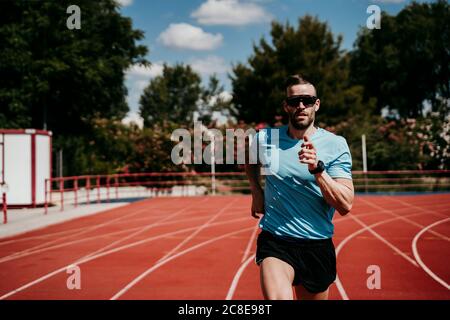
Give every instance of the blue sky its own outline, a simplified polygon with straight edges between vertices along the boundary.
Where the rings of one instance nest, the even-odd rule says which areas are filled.
[[[232,65],[241,62],[245,63],[253,51],[251,46],[263,36],[270,42],[270,21],[275,20],[297,26],[298,18],[306,14],[316,16],[322,21],[326,21],[334,34],[343,36],[343,49],[351,50],[359,28],[366,25],[366,21],[370,14],[366,12],[368,6],[374,4],[391,14],[395,14],[412,1],[405,0],[242,0],[115,0],[122,4],[121,13],[133,19],[133,27],[145,31],[145,39],[141,42],[149,48],[148,60],[153,64],[150,68],[134,67],[128,70],[126,84],[129,90],[128,101],[130,108],[130,117],[135,120],[138,109],[138,101],[143,89],[151,79],[161,73],[163,62],[171,65],[178,63],[190,64],[201,75],[205,84],[210,75],[215,73],[221,81],[227,91],[231,91],[231,85],[227,74],[231,72]]]

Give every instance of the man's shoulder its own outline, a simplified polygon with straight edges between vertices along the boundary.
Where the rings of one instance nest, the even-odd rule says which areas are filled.
[[[351,152],[346,140],[343,136],[338,135],[332,132],[323,129],[323,137],[325,137],[324,142],[322,142],[323,151],[322,155],[324,156],[325,161],[329,165],[334,162],[337,158],[345,159],[346,162],[350,163],[350,169],[351,167]],[[333,175],[328,172],[332,177],[336,177],[336,172],[333,173]],[[339,173],[341,177],[342,173]],[[348,177],[345,174],[344,177]]]
[[[258,133],[259,132],[264,132],[277,131],[285,129],[289,126],[285,125],[282,125],[280,126],[267,126],[263,128],[259,129]]]
[[[269,138],[273,136],[276,137],[276,136],[280,137],[280,135],[287,126],[285,125],[281,126],[273,127],[268,126],[260,129],[259,130],[256,134],[256,136],[260,139],[265,139]]]
[[[322,136],[328,141],[326,142],[330,142],[336,145],[341,146],[341,145],[346,146],[347,144],[347,143],[346,139],[342,136],[336,134],[332,132],[322,128],[319,128],[320,131]]]

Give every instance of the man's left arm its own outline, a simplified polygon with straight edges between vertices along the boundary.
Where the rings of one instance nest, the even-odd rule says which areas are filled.
[[[322,173],[315,174],[316,181],[320,188],[323,196],[327,203],[333,207],[342,215],[347,214],[351,209],[353,204],[354,194],[354,189],[353,184],[351,179],[339,178],[332,179],[327,172],[323,171]]]
[[[344,178],[333,178],[325,171],[314,175],[317,183],[321,190],[323,196],[327,203],[333,207],[342,215],[347,214],[352,208],[354,197],[354,189],[352,180]],[[305,136],[301,151],[299,153],[299,159],[301,163],[308,164],[308,168],[310,171],[317,168],[318,161],[316,151],[314,146],[307,136]]]

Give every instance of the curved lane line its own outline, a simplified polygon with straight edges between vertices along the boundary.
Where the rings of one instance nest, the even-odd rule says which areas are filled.
[[[366,231],[368,231],[369,228],[373,228],[396,220],[400,220],[400,217],[392,217],[394,218],[387,219],[367,226],[359,229],[348,236],[341,241],[338,246],[336,250],[336,257],[338,257],[338,255],[345,245],[345,244],[358,235]],[[336,285],[339,292],[343,300],[349,300],[349,298],[342,284],[338,275],[336,277]],[[416,213],[414,214],[406,215],[406,217],[416,216],[421,215],[428,214],[426,213]]]
[[[225,300],[231,300],[233,296],[239,282],[240,278],[242,274],[249,264],[255,258],[256,254],[253,254],[243,263],[241,265],[234,277],[230,287],[227,293]]]
[[[446,218],[433,223],[429,225],[424,228],[419,232],[416,234],[412,242],[412,250],[415,258],[418,263],[423,270],[432,278],[447,289],[448,290],[450,290],[450,285],[447,283],[428,268],[422,260],[419,254],[417,247],[417,243],[422,234],[424,233],[431,228],[443,223],[450,221],[450,218]]]

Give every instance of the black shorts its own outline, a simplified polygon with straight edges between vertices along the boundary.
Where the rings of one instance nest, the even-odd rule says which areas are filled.
[[[317,293],[325,291],[335,280],[336,276],[336,258],[334,245],[332,239],[315,240],[309,239],[285,238],[278,237],[267,231],[262,230],[257,239],[257,248],[255,261],[259,265],[266,257],[275,257],[287,263],[292,266],[295,272],[293,283],[294,286],[301,284],[305,289],[311,293]]]

